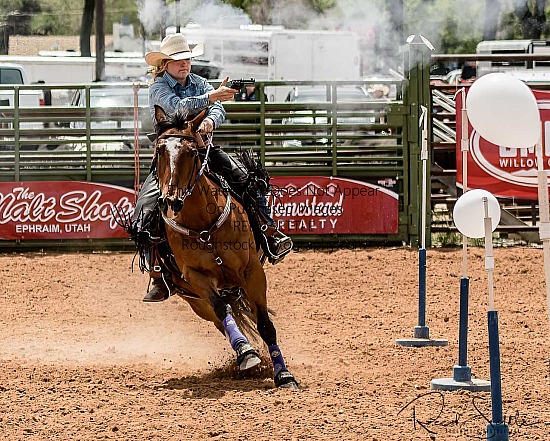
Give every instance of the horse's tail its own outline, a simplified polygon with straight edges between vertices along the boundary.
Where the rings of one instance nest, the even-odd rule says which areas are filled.
[[[239,328],[250,338],[254,340],[258,340],[258,332],[255,323],[254,318],[249,300],[243,290],[241,288],[241,296],[234,300],[229,301],[233,314],[233,316]]]
[[[234,300],[228,302],[232,308],[233,316],[239,328],[251,339],[256,343],[261,341],[255,322],[255,317],[252,311],[249,300],[244,290],[241,290],[241,296]],[[267,312],[271,315],[276,315],[269,307]]]

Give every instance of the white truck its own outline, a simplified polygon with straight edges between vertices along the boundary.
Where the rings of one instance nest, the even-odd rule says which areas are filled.
[[[361,35],[351,32],[335,31],[289,30],[276,26],[258,26],[253,25],[239,29],[210,29],[194,26],[186,27],[181,30],[191,44],[202,42],[204,46],[204,57],[222,66],[222,78],[227,75],[232,79],[253,77],[257,80],[294,81],[334,81],[338,80],[357,81],[361,80]],[[267,90],[267,101],[284,101],[293,87],[273,86]],[[175,27],[165,29],[167,34],[175,33]]]
[[[524,54],[529,54],[547,56],[549,59],[537,61],[506,61],[498,60],[477,62],[477,77],[493,72],[505,72],[516,76],[520,76],[523,81],[548,81],[550,73],[550,41],[536,40],[494,40],[492,41],[483,41],[478,44],[476,50],[477,54],[483,55],[488,54],[501,54],[505,55]]]
[[[333,31],[310,31],[286,30],[279,32],[274,32],[271,36],[269,48],[268,69],[268,80],[280,81],[361,81],[361,65],[359,45],[359,35],[352,33]],[[267,92],[269,101],[284,101],[293,87],[277,87],[273,86]]]
[[[27,75],[23,66],[16,64],[0,63],[0,86],[6,86],[8,85],[13,86],[29,84]],[[42,90],[19,90],[19,107],[38,107],[45,104],[44,93]],[[13,87],[0,87],[0,107],[5,106],[13,107],[15,91]]]

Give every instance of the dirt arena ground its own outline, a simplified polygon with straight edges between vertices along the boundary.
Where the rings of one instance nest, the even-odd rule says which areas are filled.
[[[245,377],[236,372],[229,345],[213,326],[196,318],[185,302],[175,297],[161,304],[142,304],[148,277],[131,270],[132,253],[73,254],[0,254],[0,439],[5,440],[330,440],[467,440],[486,437],[486,419],[491,417],[490,394],[462,391],[428,395],[431,380],[451,376],[458,352],[458,311],[461,250],[428,250],[427,321],[432,338],[449,339],[447,348],[407,348],[395,345],[395,339],[412,337],[418,310],[417,251],[404,248],[369,249],[327,252],[305,251],[292,254],[281,265],[267,267],[270,303],[277,314],[274,319],[288,366],[303,386],[299,391],[275,390],[267,364]],[[503,406],[512,440],[550,440],[550,387],[548,359],[550,355],[542,250],[523,248],[495,249],[495,296],[499,313]],[[470,249],[471,292],[468,360],[475,378],[489,379],[487,323],[487,283],[483,249]]]

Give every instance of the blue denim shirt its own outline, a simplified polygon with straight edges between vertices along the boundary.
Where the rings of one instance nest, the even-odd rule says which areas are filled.
[[[178,110],[182,110],[186,119],[194,116],[207,107],[206,116],[210,118],[214,124],[214,128],[218,128],[225,119],[225,111],[220,101],[211,104],[209,100],[209,93],[214,90],[211,84],[205,79],[195,74],[191,73],[188,75],[185,86],[177,82],[172,76],[166,72],[161,76],[157,77],[151,85],[149,89],[149,104],[152,121],[155,122],[155,114],[154,105],[160,106],[167,114],[173,114]]]

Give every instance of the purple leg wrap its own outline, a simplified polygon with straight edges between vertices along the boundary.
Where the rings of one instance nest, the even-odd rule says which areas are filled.
[[[244,343],[248,343],[248,341],[244,335],[240,331],[233,317],[229,313],[222,323],[226,332],[228,338],[233,349],[236,350],[239,344]]]
[[[288,371],[284,361],[282,354],[278,345],[272,345],[268,347],[271,359],[273,364],[274,370],[274,376],[276,376],[279,372],[284,371]]]

